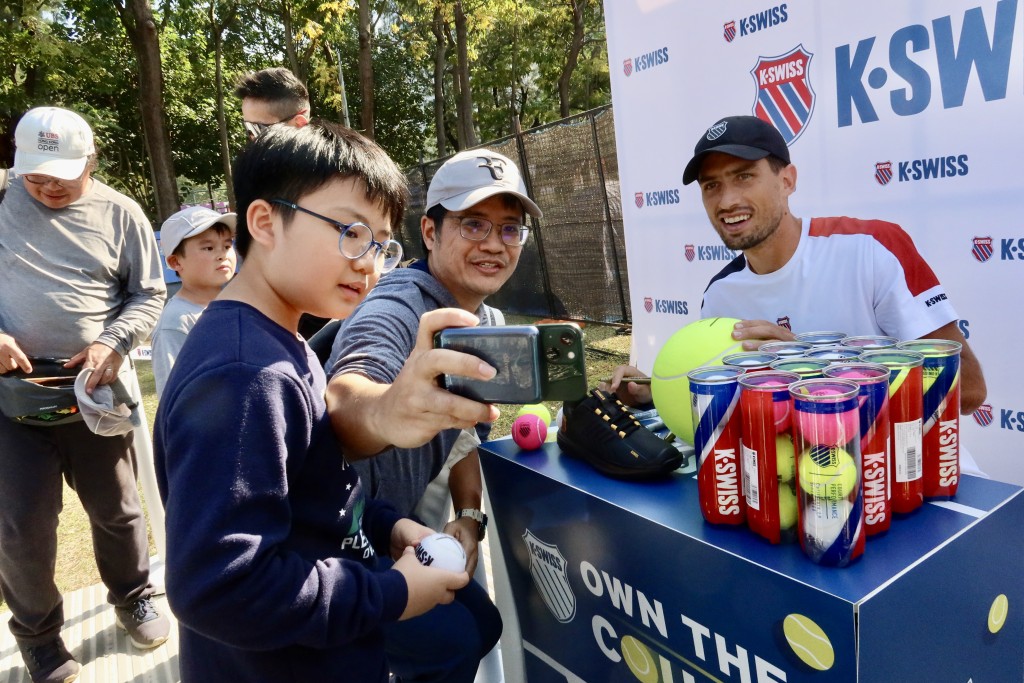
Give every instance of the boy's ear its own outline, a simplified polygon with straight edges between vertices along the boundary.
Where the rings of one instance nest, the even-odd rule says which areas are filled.
[[[272,248],[275,242],[274,227],[274,211],[272,205],[265,200],[257,199],[250,204],[246,213],[246,225],[253,241],[258,243],[267,248]]]
[[[437,239],[436,234],[437,228],[434,220],[433,220],[425,215],[421,217],[421,235],[424,243],[428,251],[432,251]]]
[[[179,274],[182,267],[180,256],[172,253],[171,255],[167,256],[166,261],[167,265],[173,270]]]

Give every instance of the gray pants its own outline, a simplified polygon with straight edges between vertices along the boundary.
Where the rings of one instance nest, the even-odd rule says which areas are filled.
[[[57,545],[58,516],[62,509],[63,477],[77,494],[90,521],[94,555],[100,575],[108,590],[108,601],[115,606],[125,606],[150,595],[148,545],[145,520],[137,490],[131,436],[101,437],[90,432],[84,422],[52,427],[22,426],[0,416],[0,588],[13,615],[8,625],[21,646],[36,646],[57,637],[64,623],[63,600],[54,580]]]

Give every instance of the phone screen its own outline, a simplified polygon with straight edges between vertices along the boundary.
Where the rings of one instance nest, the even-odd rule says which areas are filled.
[[[437,346],[475,355],[497,369],[496,377],[488,381],[475,380],[455,375],[444,375],[444,387],[452,392],[478,401],[490,403],[525,404],[540,402],[542,388],[538,350],[539,332],[535,326],[506,326],[496,327],[453,328],[440,331],[437,336]]]

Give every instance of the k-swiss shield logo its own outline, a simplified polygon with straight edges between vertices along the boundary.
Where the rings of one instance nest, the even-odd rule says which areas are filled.
[[[972,254],[976,260],[983,263],[989,260],[993,254],[993,238],[989,237],[975,237],[973,240]]]
[[[891,180],[893,176],[892,167],[892,162],[888,161],[886,162],[878,162],[875,166],[875,178],[878,183],[883,186],[887,185]]]
[[[695,250],[695,246],[692,244],[687,244],[684,248],[684,252],[686,259],[691,263],[694,259],[696,254]]]
[[[635,203],[638,209],[643,207],[644,201],[644,196],[642,192],[635,192]]]
[[[981,427],[986,427],[993,422],[993,410],[991,405],[987,404],[982,404],[973,414],[974,419]]]
[[[730,43],[735,39],[736,35],[736,26],[735,21],[731,21],[724,24],[724,28],[723,33],[725,40]]]
[[[809,65],[813,55],[804,49],[802,43],[786,54],[772,57],[761,56],[750,73],[755,80],[756,92],[753,108],[754,115],[774,125],[780,131],[788,146],[792,145],[805,129],[813,113],[816,98],[809,79]]]
[[[528,528],[522,537],[529,551],[530,569],[535,585],[545,604],[557,620],[562,623],[567,623],[574,618],[576,610],[576,600],[568,580],[566,561],[556,546],[542,542]]]
[[[628,58],[623,61],[623,71],[626,77],[630,76],[633,70],[632,59]]]
[[[653,301],[652,297],[644,297],[644,307],[647,313],[651,313],[653,310]]]

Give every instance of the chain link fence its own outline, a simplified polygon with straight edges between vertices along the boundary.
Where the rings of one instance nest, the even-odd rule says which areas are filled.
[[[487,301],[507,313],[605,323],[630,323],[629,296],[613,112],[610,105],[481,145],[517,161],[531,196],[545,213],[542,219],[531,219],[531,236],[524,248],[516,272],[502,290]],[[404,224],[397,233],[409,256],[425,257],[418,224],[426,208],[425,204],[427,185],[446,158],[426,162],[406,170],[412,198]]]

